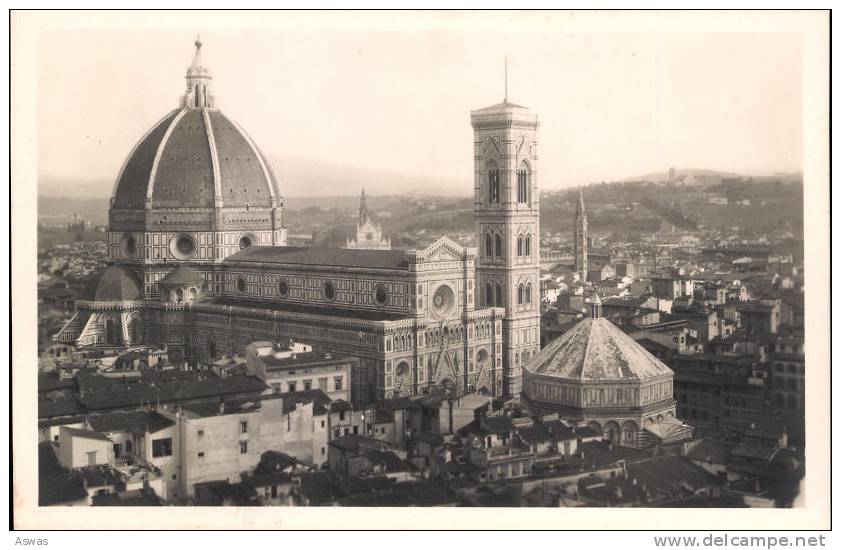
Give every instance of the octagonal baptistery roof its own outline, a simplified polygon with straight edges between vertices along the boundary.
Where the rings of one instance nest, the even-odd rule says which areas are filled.
[[[625,381],[636,381],[641,382],[673,376],[673,371],[641,346],[607,319],[599,317],[586,319],[580,322],[571,330],[552,342],[537,354],[525,367],[527,374],[567,380],[616,382]]]
[[[241,127],[214,107],[214,98],[210,91],[211,74],[201,61],[201,42],[197,40],[195,57],[186,74],[187,90],[181,99],[181,107],[168,113],[143,136],[128,156],[117,178],[110,207],[119,210],[136,210],[165,208],[199,208],[230,207],[269,208],[280,205],[280,196],[275,176],[269,164],[253,141]]]

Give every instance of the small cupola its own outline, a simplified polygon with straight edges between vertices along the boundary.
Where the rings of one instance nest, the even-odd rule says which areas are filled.
[[[602,315],[602,303],[600,298],[598,294],[594,293],[590,304],[591,316],[594,319],[599,319]]]

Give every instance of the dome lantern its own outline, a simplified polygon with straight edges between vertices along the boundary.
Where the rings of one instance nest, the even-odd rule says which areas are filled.
[[[185,93],[182,97],[181,106],[188,108],[214,108],[214,97],[211,92],[211,86],[212,76],[209,70],[203,63],[201,55],[202,42],[199,35],[194,42],[196,50],[191,64],[187,70],[185,77],[187,84],[187,88]]]
[[[602,303],[598,293],[594,293],[590,306],[591,314],[591,318],[596,319],[600,318],[602,314]]]

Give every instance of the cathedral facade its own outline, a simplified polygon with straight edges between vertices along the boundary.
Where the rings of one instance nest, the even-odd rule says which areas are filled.
[[[390,238],[384,235],[381,227],[371,216],[367,204],[367,197],[363,188],[360,199],[360,204],[358,218],[355,230],[345,243],[344,248],[357,249],[373,249],[386,250],[391,249],[391,245]]]
[[[227,353],[243,353],[246,345],[255,340],[300,340],[320,349],[359,357],[359,365],[352,375],[352,398],[357,404],[395,396],[422,394],[434,386],[458,393],[477,391],[498,397],[519,394],[522,365],[538,351],[539,342],[539,196],[537,184],[537,116],[528,109],[507,102],[473,112],[477,248],[464,247],[443,236],[422,250],[388,250],[384,246],[350,249],[289,247],[286,243],[282,195],[271,166],[245,131],[218,109],[211,88],[212,77],[201,58],[201,44],[198,40],[179,108],[165,115],[134,147],[117,176],[109,211],[108,249],[110,264],[93,284],[88,298],[77,303],[77,312],[55,338],[84,347],[119,347],[139,345],[166,345],[172,362],[203,363]],[[370,222],[364,202],[359,214]]]

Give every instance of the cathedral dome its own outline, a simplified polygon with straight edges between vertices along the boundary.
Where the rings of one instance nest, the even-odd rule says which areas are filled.
[[[201,60],[201,42],[197,40],[195,57],[186,74],[187,88],[181,100],[181,108],[169,112],[142,137],[126,159],[118,176],[112,197],[112,208],[122,210],[154,209],[159,208],[274,207],[280,196],[275,177],[268,163],[256,145],[241,127],[213,106],[216,100],[210,92],[211,73]]]
[[[131,270],[124,266],[120,265],[112,265],[103,270],[95,279],[89,294],[93,301],[102,302],[122,302],[140,300],[142,299],[141,284],[138,278]]]
[[[529,374],[556,378],[586,381],[642,381],[672,376],[673,372],[665,365],[607,319],[599,317],[586,319],[577,324],[574,328],[548,345],[525,366]]]
[[[119,209],[198,207],[272,207],[278,194],[275,177],[269,165],[255,144],[238,125],[219,111],[214,109],[185,107],[169,113],[148,132],[135,147],[126,161],[117,179],[112,206]]]

